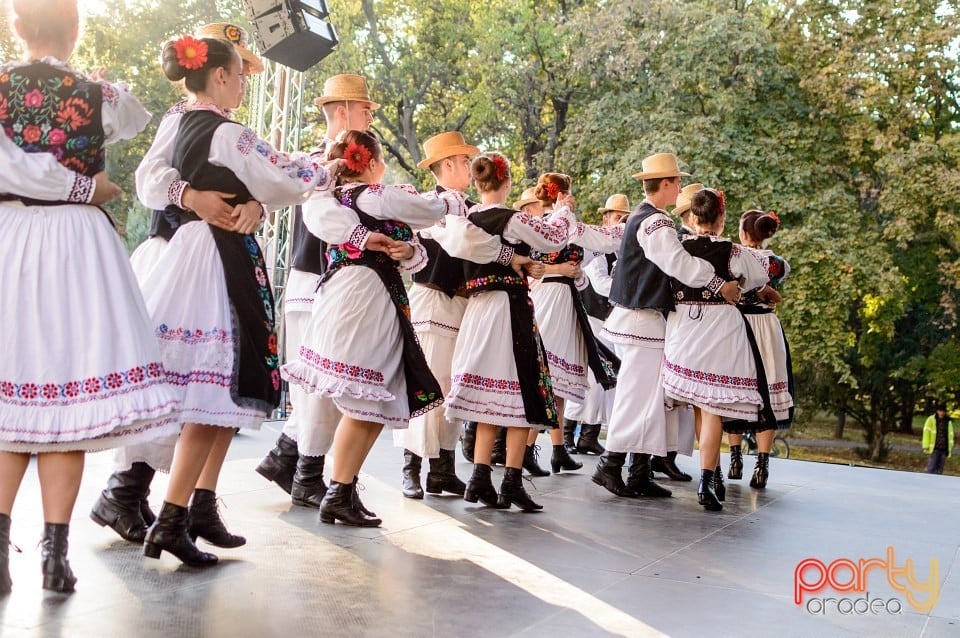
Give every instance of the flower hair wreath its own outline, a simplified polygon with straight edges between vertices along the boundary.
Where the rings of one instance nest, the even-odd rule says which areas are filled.
[[[780,225],[781,224],[779,216],[773,211],[771,210],[766,213],[766,216],[772,218],[776,223],[778,229]]]
[[[496,155],[492,155],[491,160],[495,168],[495,174],[498,181],[503,181],[507,179],[508,169],[507,162],[503,157]]]
[[[189,70],[196,70],[202,68],[208,59],[208,46],[206,42],[196,39],[189,35],[185,35],[174,42],[174,46],[176,53],[177,61],[180,66]]]
[[[352,172],[357,173],[361,173],[367,168],[372,157],[370,150],[361,144],[354,142],[350,142],[346,147],[343,156],[344,162],[347,168]]]

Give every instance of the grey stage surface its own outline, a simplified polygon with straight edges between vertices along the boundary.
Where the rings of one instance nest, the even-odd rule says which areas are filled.
[[[70,559],[80,581],[73,596],[41,591],[37,543],[43,526],[35,470],[31,467],[13,513],[13,540],[24,552],[11,554],[14,592],[0,602],[1,636],[164,636],[649,636],[960,636],[960,517],[955,478],[773,460],[770,487],[761,493],[747,486],[752,460],[748,457],[744,481],[730,482],[724,512],[706,513],[696,504],[695,483],[662,483],[674,489],[674,498],[665,501],[616,499],[588,479],[597,457],[587,457],[584,470],[536,480],[531,492],[546,508],[539,514],[486,510],[451,496],[412,501],[399,495],[400,455],[385,433],[378,442],[361,478],[364,502],[384,519],[383,528],[370,530],[319,524],[316,511],[292,507],[287,496],[252,470],[277,436],[276,422],[257,433],[237,436],[221,480],[222,512],[232,530],[247,535],[248,545],[237,550],[219,550],[221,565],[202,571],[183,567],[166,553],[160,562],[142,558],[141,548],[124,542],[86,517],[110,470],[110,453],[90,456],[71,531]],[[898,566],[912,558],[918,579],[927,579],[932,559],[939,563],[939,602],[931,613],[919,613],[905,603],[901,614],[842,614],[833,606],[823,616],[793,603],[794,569],[802,559],[883,558],[893,546]],[[866,577],[871,599],[899,597],[878,568]],[[167,480],[158,476],[150,501],[158,507]],[[857,599],[863,594],[828,590],[814,596]],[[470,469],[458,454],[458,473],[465,478]],[[681,466],[693,474],[695,461],[680,457]],[[839,570],[836,582],[850,581],[849,571]]]

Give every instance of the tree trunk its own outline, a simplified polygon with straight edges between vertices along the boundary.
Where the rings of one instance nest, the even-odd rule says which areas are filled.
[[[915,413],[912,401],[909,403],[904,403],[901,410],[898,432],[910,435],[913,435],[913,418]]]
[[[868,457],[871,461],[878,462],[882,460],[885,437],[885,433],[880,428],[877,424],[874,431],[873,438],[868,447]]]
[[[838,415],[836,424],[833,436],[836,439],[842,439],[843,437],[847,416],[845,409],[841,409]]]

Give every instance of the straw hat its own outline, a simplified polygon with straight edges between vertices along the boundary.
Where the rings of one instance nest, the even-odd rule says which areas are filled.
[[[221,22],[203,25],[197,29],[195,36],[199,38],[209,38],[225,40],[231,42],[239,53],[243,61],[247,62],[250,74],[260,74],[264,69],[264,65],[261,59],[249,49],[247,35],[244,29],[232,23]]]
[[[688,176],[691,174],[680,171],[677,158],[673,153],[659,153],[646,157],[642,162],[642,171],[633,175],[634,178],[642,180],[683,176]]]
[[[598,213],[603,214],[609,212],[621,212],[629,214],[631,212],[627,196],[623,194],[614,194],[607,199],[604,207],[598,209]]]
[[[690,209],[692,197],[697,192],[704,189],[704,185],[700,183],[695,183],[683,187],[677,198],[676,204],[672,214],[679,216],[686,212]]]
[[[522,210],[523,207],[529,204],[535,203],[540,201],[535,195],[536,187],[531,187],[524,190],[521,195],[520,199],[514,202],[513,206],[517,211]]]
[[[461,155],[472,157],[479,153],[479,148],[466,144],[464,137],[459,131],[441,133],[430,138],[424,142],[423,147],[425,155],[424,159],[417,164],[417,168],[424,169],[429,168],[432,164],[446,158]]]
[[[328,78],[324,83],[323,90],[321,96],[314,99],[314,105],[321,106],[329,102],[350,101],[357,101],[369,103],[372,110],[380,109],[380,105],[371,100],[365,79],[361,75],[347,74],[340,74]]]

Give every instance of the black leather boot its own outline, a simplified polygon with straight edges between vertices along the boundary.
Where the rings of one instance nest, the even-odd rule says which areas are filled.
[[[692,481],[692,477],[679,469],[675,461],[677,455],[677,451],[671,451],[664,457],[655,456],[651,458],[651,469],[655,472],[659,472],[665,475],[672,480],[684,482]]]
[[[562,470],[572,471],[581,469],[583,464],[571,458],[568,453],[565,445],[552,445],[551,468],[554,473],[558,473]]]
[[[274,447],[256,468],[257,473],[270,481],[276,482],[279,487],[289,494],[291,493],[293,479],[295,474],[299,454],[296,441],[281,433]]]
[[[362,527],[377,527],[382,523],[381,519],[366,517],[356,506],[354,499],[355,483],[347,484],[331,481],[320,508],[320,521],[327,524],[333,524],[338,520],[347,525]]]
[[[90,513],[90,518],[100,526],[108,526],[125,540],[136,543],[143,543],[148,525],[143,516],[143,508],[155,470],[145,463],[136,461],[128,470],[114,472],[108,479],[107,486],[101,493]]]
[[[470,463],[474,463],[474,452],[476,437],[477,422],[464,422],[463,427],[463,431],[461,435],[461,448],[463,457]]]
[[[215,546],[223,548],[235,548],[246,544],[246,539],[242,536],[231,534],[226,528],[220,516],[216,494],[212,491],[204,489],[195,489],[189,509],[189,535],[195,542],[198,537],[203,538]]]
[[[42,559],[43,589],[60,592],[73,592],[77,580],[70,567],[67,557],[69,528],[68,524],[61,524],[45,523],[42,544]]]
[[[720,502],[725,501],[726,489],[723,479],[723,473],[722,468],[719,464],[714,471],[714,482],[713,486],[714,492]]]
[[[731,480],[738,480],[742,479],[743,465],[743,459],[741,447],[740,445],[730,445],[730,464],[728,469],[727,478]]]
[[[292,503],[296,505],[318,509],[327,489],[323,476],[325,456],[307,456],[303,455],[299,457],[291,489],[291,495]]]
[[[563,426],[563,444],[568,454],[578,454],[577,447],[575,441],[575,433],[578,422],[570,419],[564,419]]]
[[[528,472],[532,476],[541,477],[550,475],[550,472],[541,468],[538,463],[539,451],[540,447],[534,444],[532,445],[527,445],[525,451],[522,464],[522,468]]]
[[[506,442],[507,428],[503,427],[498,427],[491,453],[491,466],[496,465],[505,465],[506,461]]]
[[[592,477],[594,483],[603,487],[616,496],[625,497],[636,497],[638,493],[623,483],[621,471],[626,459],[626,453],[605,451],[601,456]]]
[[[440,449],[438,458],[433,458],[429,460],[430,469],[426,478],[426,492],[433,494],[439,494],[445,491],[460,496],[464,495],[466,486],[457,476],[455,472],[455,451]]]
[[[355,476],[351,486],[352,488],[352,499],[354,507],[364,515],[369,518],[375,518],[376,514],[372,511],[368,510],[361,501],[359,494],[360,489],[358,476]]]
[[[156,521],[156,516],[150,507],[150,506],[146,496],[140,501],[140,509],[141,515],[145,523],[148,527]],[[146,494],[149,495],[149,489]]]
[[[601,424],[581,424],[580,429],[580,435],[577,442],[577,451],[582,454],[595,455],[601,455],[605,452],[605,448],[600,444],[598,438],[601,431]]]
[[[672,492],[654,482],[651,478],[651,454],[644,454],[635,453],[631,455],[631,462],[628,471],[627,486],[640,496],[651,497],[670,497]]]
[[[415,499],[424,499],[424,492],[421,486],[420,477],[422,462],[422,458],[409,450],[404,449],[404,464],[402,467],[402,492],[404,497]]]
[[[7,514],[0,514],[0,597],[12,591],[12,582],[9,570],[9,556],[11,519]]]
[[[499,496],[492,482],[491,475],[492,469],[490,465],[475,464],[472,475],[466,485],[464,496],[464,500],[471,503],[482,502],[486,505],[492,507],[498,507]]]
[[[196,567],[204,567],[216,564],[218,560],[216,555],[199,550],[188,534],[189,520],[189,514],[188,509],[168,502],[164,502],[155,523],[148,529],[144,544],[144,555],[150,558],[158,559],[163,551],[167,551],[175,556],[185,564]]]
[[[542,510],[543,506],[534,502],[524,488],[522,479],[521,468],[514,468],[506,467],[501,487],[498,503],[498,507],[502,509],[509,509],[512,504],[516,504],[523,512]]]
[[[769,453],[758,453],[755,468],[750,483],[750,487],[762,489],[766,487],[769,475]]]
[[[701,477],[698,488],[698,501],[706,510],[713,511],[721,511],[723,506],[713,489],[714,481],[714,471],[705,469],[701,471]]]

